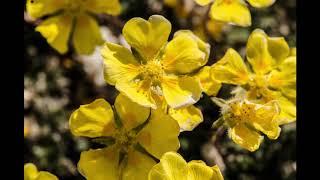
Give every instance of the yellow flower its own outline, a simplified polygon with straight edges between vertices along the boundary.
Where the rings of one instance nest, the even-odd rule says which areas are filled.
[[[114,15],[119,14],[121,7],[118,0],[90,0],[86,1],[80,0],[27,0],[26,8],[29,15],[34,18],[38,18],[49,15],[52,15],[42,22],[36,27],[36,31],[40,32],[47,40],[48,43],[57,51],[62,54],[66,53],[68,50],[68,42],[72,31],[73,32],[71,39],[76,52],[82,54],[88,54],[92,53],[96,45],[102,44],[103,40],[100,33],[99,26],[95,19],[92,17],[91,13],[96,14],[104,13]]]
[[[24,166],[24,180],[58,180],[58,178],[54,175],[48,172],[44,171],[38,171],[36,166],[34,164],[30,163],[26,163]]]
[[[214,39],[217,41],[220,41],[222,38],[222,34],[223,30],[226,25],[226,23],[224,22],[213,19],[209,19],[211,20],[208,20],[206,24],[206,29],[207,27],[208,32],[212,37]]]
[[[226,124],[229,128],[229,135],[231,139],[242,147],[252,152],[258,149],[263,139],[263,137],[260,132],[268,136],[269,139],[276,139],[279,137],[281,129],[280,128],[276,118],[279,114],[279,110],[278,105],[276,101],[271,101],[265,104],[259,104],[253,103],[245,99],[234,99],[227,101],[217,98],[212,98],[212,100],[221,106],[222,119]]]
[[[89,104],[80,106],[70,117],[69,124],[71,132],[76,136],[89,137],[96,141],[108,146],[100,149],[92,149],[81,153],[80,160],[78,164],[78,168],[81,174],[90,180],[117,180],[122,178],[123,180],[130,179],[146,179],[149,171],[156,162],[154,159],[159,159],[166,151],[176,151],[179,147],[179,142],[178,138],[179,132],[179,127],[177,122],[160,110],[153,110],[139,105],[133,102],[121,93],[117,96],[113,109],[109,103],[102,99],[98,99]]]
[[[221,82],[216,80],[212,75],[211,77],[211,67],[209,66],[205,66],[203,67],[193,76],[199,78],[201,86],[202,86],[203,92],[207,94],[209,96],[216,96],[218,93],[221,87]]]
[[[165,104],[171,108],[178,109],[189,106],[197,102],[200,98],[203,89],[199,78],[192,75],[206,64],[209,56],[210,46],[201,40],[190,31],[182,30],[175,33],[173,39],[169,42],[167,42],[171,29],[171,25],[169,21],[160,15],[153,15],[147,20],[140,18],[133,18],[126,23],[123,29],[123,36],[131,47],[131,51],[123,46],[107,42],[101,52],[104,59],[104,76],[107,83],[115,85],[116,89],[123,93],[133,101],[143,106],[156,109],[158,104],[157,100],[163,100]]]
[[[194,160],[187,163],[182,156],[177,153],[173,152],[167,152],[161,157],[160,162],[151,169],[149,173],[148,180],[210,180],[223,180],[223,177],[217,165],[212,167],[208,167],[203,161],[198,160]]]
[[[158,96],[156,100],[157,104],[157,106],[162,108],[164,112],[168,112],[168,113],[171,117],[177,121],[180,127],[180,131],[191,131],[196,127],[202,122],[203,122],[203,117],[202,113],[200,109],[193,105],[189,105],[184,107],[178,108],[170,108],[166,102],[163,97]],[[201,81],[200,82],[203,92],[210,96],[216,96],[219,91],[221,87],[221,83],[214,79],[210,75],[210,67],[208,66],[203,66],[199,71],[195,72],[192,76],[197,78]]]
[[[178,2],[178,0],[164,0],[164,4],[170,7],[172,7],[172,8],[177,6]]]
[[[175,13],[177,17],[184,19],[188,17],[192,11],[195,5],[196,4],[192,1],[194,0],[164,0],[164,4],[169,7],[172,8],[173,8],[174,12]]]
[[[216,20],[230,23],[235,24],[241,26],[251,26],[251,15],[249,10],[244,0],[215,0],[212,5],[210,10],[210,14],[209,14],[211,18]],[[262,8],[270,6],[276,1],[274,0],[247,0],[249,4],[256,8]],[[208,4],[212,2],[214,0],[195,0],[199,5],[203,6]]]
[[[278,118],[279,124],[289,123],[296,120],[296,107],[295,103],[296,93],[296,55],[293,53],[290,54],[290,50],[288,45],[284,38],[280,37],[268,37],[262,30],[257,29],[249,37],[247,45],[247,59],[251,66],[252,70],[245,63],[240,56],[235,50],[231,49],[228,50],[223,58],[213,65],[211,69],[211,75],[217,80],[229,84],[239,85],[248,92],[244,95],[250,100],[254,100],[266,103],[272,100],[277,100],[280,106],[281,112]]]
[[[30,133],[30,125],[27,120],[26,122],[25,120],[24,125],[24,138],[28,137]]]
[[[157,102],[158,109],[156,110],[161,110],[165,113],[169,114],[174,120],[176,120],[179,125],[180,129],[180,131],[191,131],[202,122],[203,122],[203,116],[201,110],[196,107],[197,106],[191,105],[185,107],[177,108],[172,108],[168,107],[168,104],[164,101],[163,97],[157,97],[158,99],[156,100]]]

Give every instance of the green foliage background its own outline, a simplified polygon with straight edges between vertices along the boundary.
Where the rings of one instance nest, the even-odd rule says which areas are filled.
[[[64,55],[60,55],[49,46],[39,33],[35,32],[34,28],[38,21],[31,21],[25,13],[24,34],[25,45],[24,52],[24,122],[30,131],[24,140],[24,162],[34,162],[39,169],[49,171],[55,174],[62,180],[85,179],[76,171],[76,165],[79,159],[81,151],[97,147],[97,144],[93,144],[86,139],[73,137],[68,129],[68,120],[71,112],[82,104],[88,103],[101,96],[112,104],[118,92],[111,86],[101,82],[102,75],[100,62],[94,59],[100,59],[99,54],[91,57],[77,56],[72,50]],[[279,140],[273,141],[266,138],[258,151],[252,153],[240,148],[229,139],[225,130],[211,131],[210,126],[218,118],[219,108],[205,95],[196,105],[201,108],[204,116],[204,121],[193,132],[184,132],[180,134],[181,147],[179,151],[187,161],[196,159],[203,160],[209,165],[217,163],[222,170],[226,180],[230,179],[235,180],[296,179],[296,127],[295,123],[283,126]],[[277,0],[273,6],[265,9],[258,9],[250,8],[252,13],[252,27],[244,28],[232,26],[225,31],[221,42],[216,42],[210,37],[211,53],[208,64],[211,64],[224,55],[227,49],[231,47],[237,50],[244,56],[246,42],[250,32],[256,28],[262,28],[269,36],[284,36],[292,48],[296,43],[296,0]],[[126,21],[133,17],[141,17],[146,18],[154,14],[160,14],[169,19],[173,27],[173,32],[179,29],[193,29],[197,10],[207,10],[196,7],[187,18],[180,18],[175,14],[173,9],[165,6],[161,0],[122,0],[123,10],[122,14],[118,17],[107,16],[103,15],[98,17],[100,24],[108,27],[109,38],[118,40],[121,33],[122,27]],[[224,85],[218,96],[223,97],[230,97],[230,86]],[[217,135],[212,138],[213,133]]]

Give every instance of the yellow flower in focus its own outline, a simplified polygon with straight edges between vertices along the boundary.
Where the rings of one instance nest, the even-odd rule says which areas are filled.
[[[216,165],[212,167],[207,166],[203,161],[198,160],[194,160],[187,163],[182,156],[177,153],[173,152],[167,152],[161,157],[160,162],[151,169],[149,173],[148,180],[223,180],[223,177],[218,166]]]
[[[199,0],[195,0],[199,5],[204,6],[212,2],[213,1],[213,5],[211,6],[210,13],[210,17],[215,20],[226,22],[246,27],[247,26],[251,26],[251,15],[247,5],[244,0]],[[247,0],[249,4],[256,8],[262,8],[270,6],[276,1],[274,0]]]
[[[26,163],[24,166],[24,180],[58,180],[58,178],[54,175],[48,172],[44,171],[38,171],[36,166],[34,164],[30,163]]]
[[[171,115],[171,117],[177,121],[180,127],[180,131],[191,131],[196,127],[202,122],[203,122],[203,117],[202,113],[200,109],[193,105],[185,106],[187,107],[175,108],[170,108],[163,100],[162,104],[163,103],[161,107],[163,108],[165,112],[168,110],[169,115]],[[218,93],[221,87],[221,82],[218,81],[212,78],[210,74],[210,66],[203,66],[200,70],[192,75],[194,77],[198,78],[200,81],[201,86],[204,93],[205,93],[209,96],[216,96]]]
[[[133,102],[124,95],[120,94],[117,97],[113,108],[109,103],[102,99],[98,99],[89,104],[80,106],[80,108],[73,112],[69,121],[69,125],[72,135],[93,138],[93,141],[98,142],[107,146],[99,149],[91,149],[82,153],[78,165],[78,170],[86,179],[91,180],[146,179],[149,171],[156,163],[155,158],[158,159],[166,152],[171,151],[176,151],[179,147],[179,142],[178,138],[179,132],[179,127],[176,121],[166,114],[161,110],[152,110],[149,108],[141,106]]]
[[[62,54],[66,53],[68,50],[68,42],[70,38],[77,53],[82,54],[88,54],[92,53],[96,45],[100,45],[103,43],[98,24],[91,14],[98,14],[102,13],[116,15],[120,13],[121,6],[118,0],[90,0],[86,1],[80,0],[27,0],[26,8],[29,15],[33,18],[39,18],[50,15],[50,17],[41,22],[36,28],[36,31],[40,32],[42,36],[46,38],[48,43],[57,51]],[[73,32],[71,37],[71,32]]]
[[[211,98],[217,104],[222,107],[221,108],[222,119],[229,128],[229,135],[231,139],[242,147],[252,152],[258,149],[263,139],[263,137],[260,133],[266,134],[268,138],[273,140],[278,138],[281,130],[278,123],[277,119],[276,119],[279,114],[279,110],[278,105],[276,101],[271,101],[265,104],[259,104],[253,103],[245,99],[233,99],[221,104],[224,100],[217,98]]]
[[[123,36],[131,47],[131,51],[123,46],[107,42],[101,52],[104,59],[104,76],[107,83],[115,85],[116,89],[123,93],[133,101],[143,106],[148,107],[157,108],[158,104],[163,104],[156,101],[160,99],[171,108],[178,109],[186,107],[195,103],[199,100],[203,90],[199,78],[192,75],[207,63],[211,46],[201,40],[190,31],[185,30],[181,30],[175,33],[173,39],[169,42],[167,42],[171,29],[171,23],[161,15],[153,15],[147,20],[140,18],[133,18],[126,23],[123,29]]]
[[[252,68],[249,68],[242,59],[240,55],[235,50],[230,49],[226,52],[225,56],[212,66],[211,71],[211,75],[217,80],[229,84],[239,85],[246,90],[245,97],[250,100],[254,100],[263,104],[273,100],[277,100],[280,106],[281,112],[278,118],[279,124],[283,124],[295,121],[296,119],[296,104],[295,100],[296,96],[296,57],[295,53],[291,53],[288,45],[284,38],[280,37],[268,37],[262,30],[258,29],[253,31],[248,40],[247,47],[247,59]]]

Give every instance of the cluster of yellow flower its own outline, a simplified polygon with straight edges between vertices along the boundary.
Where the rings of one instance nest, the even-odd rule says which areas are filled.
[[[104,78],[107,83],[114,86],[120,93],[112,106],[103,99],[98,99],[89,104],[80,106],[70,117],[69,126],[73,135],[91,138],[95,142],[103,144],[104,148],[89,150],[81,153],[78,169],[83,176],[91,180],[143,179],[156,180],[171,180],[175,179],[190,180],[223,179],[218,166],[208,167],[203,161],[192,161],[188,163],[176,152],[180,147],[178,136],[181,131],[191,131],[204,120],[201,111],[194,104],[200,99],[203,92],[210,96],[216,96],[223,83],[238,85],[233,91],[234,97],[228,100],[212,97],[213,102],[221,107],[221,117],[218,121],[229,128],[229,136],[233,141],[249,151],[256,151],[263,139],[262,133],[271,139],[277,139],[280,133],[280,125],[295,121],[296,117],[296,57],[295,48],[290,49],[283,37],[269,37],[260,29],[253,31],[248,40],[246,51],[247,62],[243,61],[240,55],[234,49],[229,49],[224,57],[211,66],[206,66],[210,52],[210,46],[188,30],[176,31],[171,41],[167,41],[171,30],[171,24],[164,16],[154,15],[147,20],[140,18],[133,18],[124,25],[122,33],[131,49],[115,44],[106,42],[101,51],[104,62]],[[62,54],[68,50],[67,43],[72,30],[72,42],[77,53],[91,53],[95,46],[102,43],[98,24],[89,13],[106,13],[115,15],[120,12],[119,0],[27,0],[27,9],[30,15],[36,18],[55,13],[52,17],[45,20],[36,28],[47,40],[50,45]],[[242,0],[215,0],[209,14],[215,20],[233,23],[242,26],[249,26],[251,22],[250,12]],[[33,164],[25,164],[25,180],[58,179],[53,174],[38,171]],[[272,4],[275,0],[247,0],[253,7],[264,7]],[[202,5],[208,4],[212,0],[195,0]]]

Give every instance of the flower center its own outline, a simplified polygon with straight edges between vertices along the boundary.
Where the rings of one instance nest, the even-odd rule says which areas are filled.
[[[236,125],[240,123],[243,123],[251,119],[254,111],[254,106],[249,104],[245,102],[240,103],[242,102],[236,101],[238,102],[233,102],[229,104],[230,109],[229,113],[226,114],[225,119],[227,123],[230,127],[234,127]]]
[[[136,133],[132,131],[127,131],[123,129],[122,129],[118,131],[117,132],[114,136],[114,137],[116,141],[116,145],[117,143],[120,147],[122,151],[127,152],[130,147],[136,143]]]
[[[268,84],[267,77],[263,75],[254,75],[250,80],[248,84],[249,84],[249,95],[248,93],[249,98],[254,99],[259,99],[272,100],[273,98],[272,94],[268,87]]]
[[[142,64],[141,72],[142,78],[145,80],[149,80],[153,83],[151,84],[156,84],[160,82],[162,77],[164,73],[163,67],[160,61],[154,60],[152,60],[147,62],[147,64],[143,65]]]

